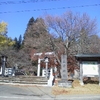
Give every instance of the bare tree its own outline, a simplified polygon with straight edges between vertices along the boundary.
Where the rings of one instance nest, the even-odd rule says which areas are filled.
[[[59,57],[59,55],[63,54],[67,55],[68,59],[68,67],[71,67],[67,69],[71,70],[74,69],[76,65],[72,64],[74,62],[71,61],[74,61],[73,55],[77,54],[78,53],[89,53],[90,51],[89,47],[90,42],[89,37],[90,37],[95,34],[97,33],[96,21],[94,18],[93,20],[91,19],[90,18],[86,13],[83,13],[82,15],[78,13],[74,13],[71,11],[67,11],[69,12],[65,12],[62,16],[56,16],[46,15],[44,19],[46,24],[48,28],[48,32],[54,36],[52,39],[52,37],[50,38],[51,44],[50,45],[52,46],[52,50],[55,51],[55,55],[59,63],[61,63],[61,61]],[[70,65],[71,62],[71,65],[74,65],[72,66],[70,66]],[[72,58],[73,60],[71,60]]]
[[[89,39],[90,43],[89,44],[89,50],[91,53],[95,53],[96,54],[100,53],[100,38],[96,35],[92,35]]]
[[[97,33],[96,23],[95,19],[90,19],[90,17],[86,14],[85,13],[81,15],[77,13],[74,14],[74,13],[70,11],[65,13],[61,16],[55,16],[47,15],[45,18],[45,22],[48,27],[49,32],[54,35],[58,38],[59,38],[59,41],[61,44],[62,45],[61,48],[57,45],[56,45],[54,41],[52,39],[53,43],[53,47],[55,45],[59,50],[63,50],[65,55],[69,56],[79,52],[83,53],[85,52],[81,50],[83,50],[87,48],[86,46],[88,43],[88,38],[92,35]],[[86,50],[85,51],[86,53]]]

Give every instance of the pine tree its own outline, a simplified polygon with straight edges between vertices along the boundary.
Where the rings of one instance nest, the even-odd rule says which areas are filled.
[[[15,40],[14,49],[16,49],[17,51],[18,45],[18,41],[16,37],[15,36],[14,42]]]
[[[28,27],[34,24],[35,20],[33,17],[31,17],[27,25],[27,27]]]
[[[22,45],[22,36],[20,35],[18,40],[15,36],[14,42],[15,41],[14,47],[16,50],[20,50]]]
[[[22,41],[22,36],[20,34],[18,42],[18,49],[21,49]]]

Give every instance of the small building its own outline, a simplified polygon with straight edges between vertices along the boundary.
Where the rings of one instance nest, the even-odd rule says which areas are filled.
[[[98,77],[99,81],[99,86],[100,84],[100,54],[78,54],[76,55],[75,56],[75,57],[79,63],[80,69],[80,84],[83,85],[84,85],[83,80],[84,77]]]

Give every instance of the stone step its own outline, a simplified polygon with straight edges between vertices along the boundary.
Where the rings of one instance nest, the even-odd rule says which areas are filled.
[[[44,77],[32,77],[28,76],[30,77],[26,76],[22,76],[20,77],[0,77],[0,82],[10,83],[14,83],[27,84],[43,84],[41,85],[47,84],[48,80]]]
[[[46,82],[36,82],[30,81],[32,82],[24,81],[15,81],[3,80],[5,81],[0,81],[0,82],[9,83],[14,83],[27,84],[43,84],[43,85],[48,83]]]
[[[19,79],[21,78],[17,79],[16,78],[14,79],[0,79],[0,81],[4,81],[8,80],[11,81],[24,81],[37,82],[45,82],[49,80],[46,79],[41,79],[43,80],[39,79],[35,80],[37,79],[33,80],[35,79]]]
[[[33,76],[29,77],[31,76],[21,76],[19,77],[0,77],[0,79],[31,79],[29,80],[33,79],[37,79],[35,80],[42,79],[47,79],[45,77],[41,77]]]
[[[33,81],[37,82],[41,82],[39,81],[44,82],[49,81],[47,80],[30,80],[18,79],[0,79],[0,81],[5,81],[3,80],[7,81],[5,80],[14,81],[28,81],[33,82],[31,81],[35,82]]]

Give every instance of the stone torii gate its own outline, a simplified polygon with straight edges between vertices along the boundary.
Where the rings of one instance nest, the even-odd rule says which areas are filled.
[[[40,66],[41,68],[40,64],[42,60],[43,61],[46,63],[46,78],[47,76],[48,71],[47,73],[48,70],[48,61],[49,63],[48,57],[42,58],[41,60],[40,56],[43,54],[46,56],[49,55],[53,55],[55,53],[53,52],[47,52],[45,53],[34,53],[34,56],[39,56],[38,59],[38,63],[37,76],[40,76]]]

